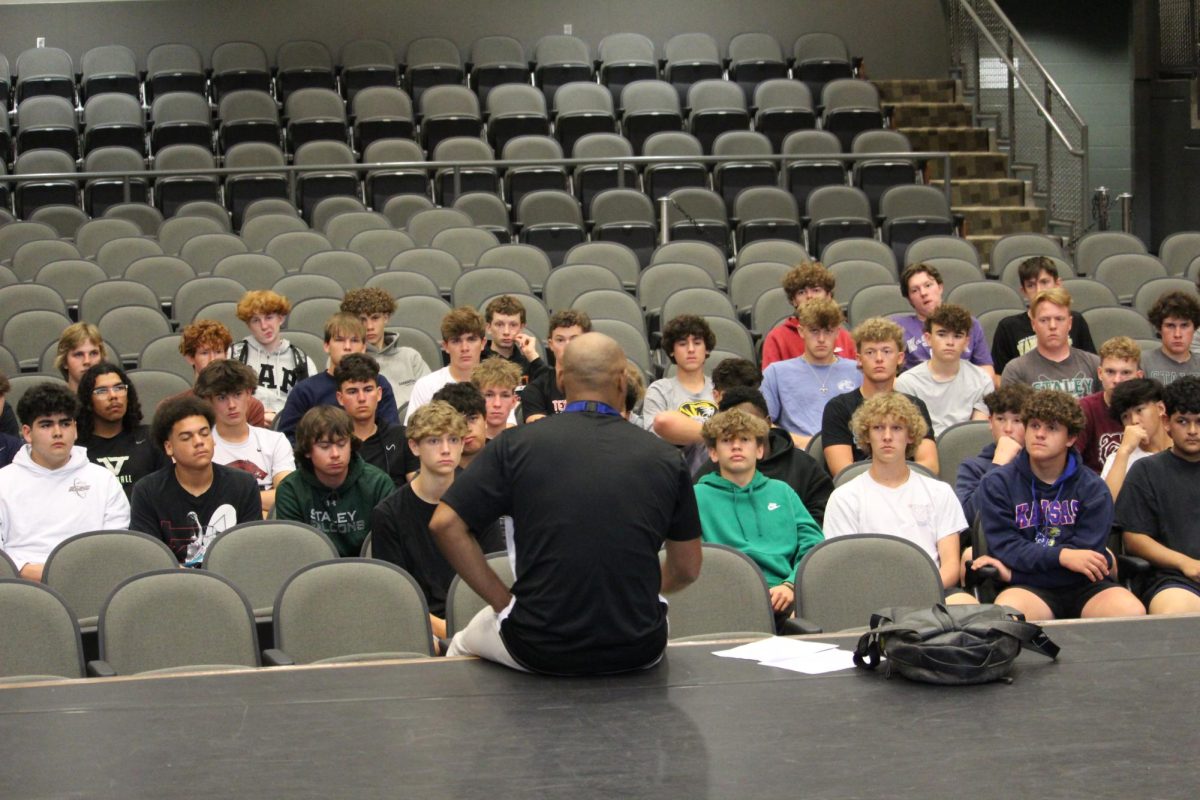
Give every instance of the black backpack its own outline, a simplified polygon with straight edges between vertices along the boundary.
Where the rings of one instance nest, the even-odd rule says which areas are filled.
[[[307,358],[306,354],[298,347],[289,343],[293,356],[294,365],[293,369],[294,379],[296,383],[308,377]],[[231,356],[245,365],[248,361],[248,341],[243,339],[233,345],[231,349]]]
[[[885,673],[889,678],[894,671],[909,679],[929,683],[957,685],[984,683],[997,680],[1012,681],[1007,676],[1023,645],[1054,660],[1059,650],[1038,625],[1024,621],[1023,615],[1014,609],[998,605],[938,605],[928,608],[895,608],[879,610],[872,615],[869,632],[860,636],[854,655],[854,663],[861,668],[875,670],[882,657],[886,658]]]

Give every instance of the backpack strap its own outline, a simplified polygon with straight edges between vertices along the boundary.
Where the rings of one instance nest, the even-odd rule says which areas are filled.
[[[1011,620],[1001,620],[988,623],[989,629],[1001,632],[1016,638],[1026,647],[1033,651],[1055,660],[1061,648],[1053,642],[1046,634],[1040,625],[1023,621]]]

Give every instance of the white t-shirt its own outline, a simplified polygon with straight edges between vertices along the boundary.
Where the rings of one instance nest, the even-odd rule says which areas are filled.
[[[895,381],[895,391],[913,395],[924,401],[929,411],[934,427],[935,437],[951,425],[970,419],[974,411],[989,413],[982,397],[994,390],[993,381],[982,369],[966,361],[960,361],[958,372],[950,381],[936,380],[930,370],[929,362],[925,362],[901,374]]]
[[[952,488],[947,484],[910,470],[908,480],[899,487],[891,488],[875,482],[868,471],[834,490],[827,503],[823,526],[826,539],[857,533],[877,533],[893,535],[908,540],[919,546],[941,567],[936,543],[947,536],[955,535],[967,528],[965,516]]]
[[[1128,471],[1136,461],[1154,454],[1144,450],[1139,446],[1130,454],[1127,462],[1126,473],[1128,476]],[[1102,467],[1101,478],[1107,478],[1111,470],[1117,454],[1116,449],[1107,456]]]
[[[213,462],[235,468],[249,473],[255,477],[260,489],[266,490],[274,487],[274,477],[278,474],[295,470],[294,453],[286,437],[280,432],[249,426],[249,437],[241,443],[231,443],[224,439],[213,428],[214,450]]]

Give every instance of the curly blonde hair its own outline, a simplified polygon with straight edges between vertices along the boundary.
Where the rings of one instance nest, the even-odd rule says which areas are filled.
[[[893,342],[899,351],[904,351],[904,333],[902,328],[892,320],[882,317],[873,317],[864,321],[854,328],[852,335],[856,350],[861,351],[865,344],[869,342],[881,343],[886,342]]]
[[[853,414],[850,421],[850,428],[856,444],[863,452],[870,454],[871,450],[869,434],[871,426],[889,418],[903,424],[906,429],[909,440],[905,450],[905,459],[912,460],[918,446],[924,438],[928,429],[923,416],[914,403],[902,394],[895,392],[887,392],[875,395],[865,401]]]
[[[806,303],[797,311],[796,316],[800,325],[811,330],[837,329],[844,320],[844,315],[839,304],[834,300],[827,298],[820,298]]]
[[[705,421],[702,427],[701,433],[707,447],[714,448],[719,440],[738,436],[752,436],[759,445],[766,445],[769,429],[768,422],[736,408],[716,413]]]
[[[419,441],[428,437],[449,434],[461,437],[467,434],[467,425],[465,417],[446,401],[434,400],[414,411],[406,425],[406,436],[411,441]]]
[[[489,387],[497,387],[507,389],[514,389],[521,383],[522,371],[518,365],[499,356],[494,356],[484,359],[474,370],[471,377],[471,383],[481,391]]]

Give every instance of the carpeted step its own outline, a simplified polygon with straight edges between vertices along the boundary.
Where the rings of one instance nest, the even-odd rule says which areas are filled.
[[[951,176],[952,180],[965,179],[985,179],[1008,178],[1008,160],[1005,154],[997,152],[958,152],[951,154]],[[942,159],[935,159],[929,162],[929,176],[931,180],[942,179]]]
[[[952,206],[1025,206],[1025,183],[1018,179],[965,179],[951,181],[951,190]]]
[[[965,231],[968,236],[989,235],[999,235],[1022,232],[1045,233],[1048,216],[1045,209],[1026,206],[955,206],[952,211],[963,216]]]
[[[958,82],[952,79],[897,79],[872,81],[879,91],[882,104],[919,102],[930,103],[952,103],[961,99]]]
[[[969,105],[958,103],[906,103],[891,104],[891,123],[894,128],[945,127],[970,127],[974,124],[972,110]]]
[[[993,248],[995,244],[1003,235],[988,234],[984,235],[968,235],[964,238],[974,244],[980,256],[980,263],[984,265],[985,272],[991,275],[996,275],[996,271],[990,268],[991,254]]]
[[[914,151],[978,152],[990,150],[989,130],[985,128],[961,127],[897,127],[900,133],[906,134]]]

